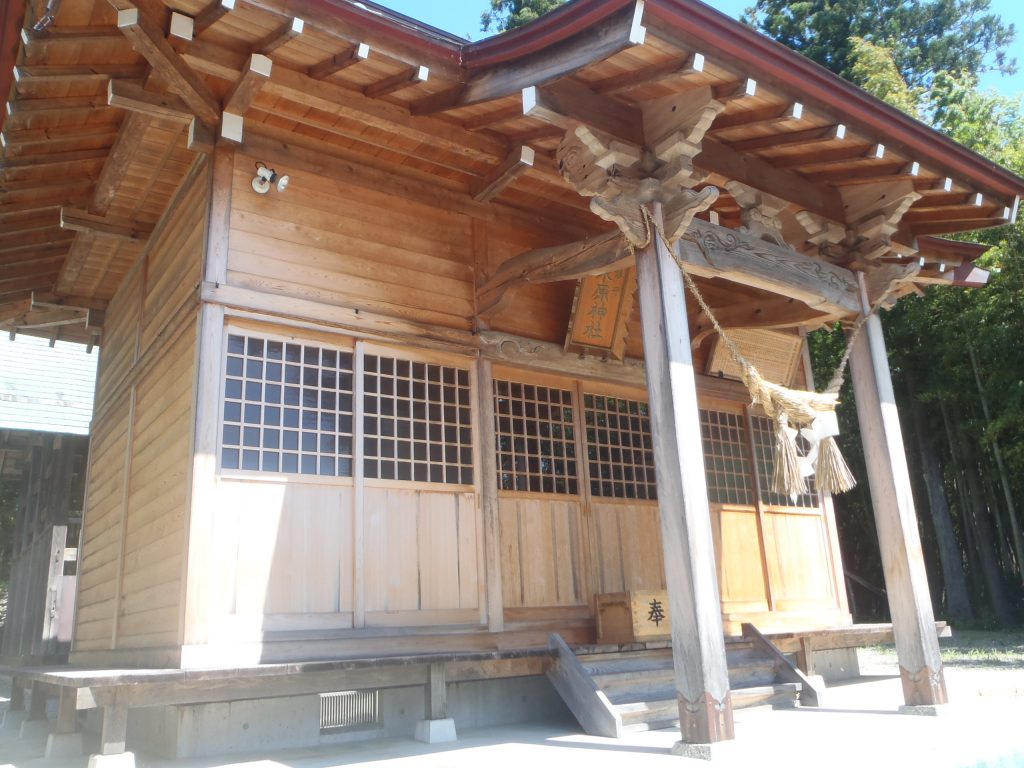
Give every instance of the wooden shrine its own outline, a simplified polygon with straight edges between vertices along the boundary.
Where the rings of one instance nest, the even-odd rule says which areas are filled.
[[[831,499],[813,488],[793,498],[771,490],[773,426],[751,403],[708,317],[687,294],[680,266],[695,280],[718,322],[774,384],[813,389],[804,334],[873,311],[854,347],[852,369],[876,514],[907,704],[940,704],[946,697],[910,487],[877,311],[926,285],[981,286],[988,276],[972,264],[982,249],[936,236],[1013,222],[1023,181],[723,15],[691,0],[576,0],[523,29],[471,44],[369,3],[343,0],[63,0],[52,15],[32,0],[6,32],[0,78],[13,71],[0,166],[0,328],[98,344],[101,357],[88,473],[72,663],[90,666],[202,668],[424,654],[542,649],[555,632],[569,645],[594,643],[597,597],[621,592],[667,591],[683,742],[707,744],[734,736],[724,641],[750,622],[762,631],[823,630],[851,625]]]

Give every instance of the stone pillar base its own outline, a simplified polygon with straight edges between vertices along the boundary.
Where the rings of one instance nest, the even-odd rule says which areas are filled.
[[[672,746],[671,755],[714,762],[728,760],[735,756],[736,747],[735,742],[693,743],[678,741]]]
[[[101,755],[95,754],[90,756],[87,768],[135,768],[135,757],[133,752],[124,752],[119,754],[107,755]]]
[[[52,733],[48,735],[44,756],[46,758],[65,758],[78,757],[84,754],[82,735],[80,732],[62,734]]]
[[[928,704],[924,705],[900,705],[898,709],[899,713],[908,715],[932,717],[945,716],[950,714],[950,708],[948,704]]]
[[[43,719],[26,719],[21,724],[18,736],[22,739],[37,740],[44,740],[53,732],[53,725],[49,720]]]
[[[447,719],[424,720],[417,722],[415,730],[415,740],[430,744],[457,741],[454,719],[446,718]]]

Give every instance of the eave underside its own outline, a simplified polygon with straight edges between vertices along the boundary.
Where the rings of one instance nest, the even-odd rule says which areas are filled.
[[[553,18],[509,36],[464,47],[355,4],[239,2],[226,12],[218,0],[139,3],[139,12],[157,32],[156,53],[139,54],[136,27],[119,28],[117,11],[134,7],[123,0],[66,0],[46,30],[23,32],[7,117],[0,177],[0,325],[84,341],[97,338],[83,311],[80,322],[33,326],[33,313],[58,307],[102,310],[139,254],[192,165],[218,141],[219,126],[191,124],[197,103],[240,111],[244,125],[241,147],[257,155],[278,148],[318,153],[338,161],[355,163],[420,190],[431,190],[464,213],[524,217],[566,242],[609,229],[557,172],[555,153],[568,128],[595,115],[611,118],[611,129],[657,100],[707,89],[725,105],[711,123],[694,163],[722,193],[704,217],[734,229],[741,225],[742,205],[724,186],[731,179],[788,201],[780,216],[786,240],[795,250],[818,253],[794,216],[804,211],[845,228],[850,190],[885,190],[893,184],[909,185],[918,196],[903,215],[886,260],[906,263],[919,237],[1001,225],[1014,217],[1022,182],[962,150],[941,162],[948,140],[937,137],[927,158],[912,153],[920,132],[895,120],[889,132],[876,129],[889,109],[879,106],[872,120],[801,93],[794,83],[807,64],[793,54],[793,77],[756,82],[760,74],[720,49],[705,49],[676,18],[684,0],[572,3]],[[922,249],[924,279],[939,282],[971,254]],[[524,113],[523,87],[559,95],[565,114]],[[110,226],[62,227],[62,209],[85,212]],[[249,73],[253,53],[268,57],[274,70],[263,82]],[[171,10],[192,20],[191,40],[171,34]],[[724,301],[771,298],[758,289],[734,289]],[[509,161],[532,149],[533,163],[522,167]],[[287,8],[308,15],[301,24],[281,11]],[[774,73],[786,56],[769,51]],[[31,8],[25,22],[30,31],[37,20]],[[809,310],[808,323],[823,317]],[[550,290],[571,293],[570,284]]]

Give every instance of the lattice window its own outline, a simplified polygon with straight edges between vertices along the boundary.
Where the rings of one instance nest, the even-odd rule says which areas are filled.
[[[705,466],[709,501],[713,503],[753,505],[755,501],[751,478],[751,470],[748,455],[748,438],[744,418],[741,414],[701,409],[700,416]]]
[[[239,334],[229,334],[227,342],[224,393],[221,468],[347,477],[352,476],[353,378],[353,356],[351,352],[295,342],[286,342]]]
[[[773,455],[775,438],[774,425],[767,417],[754,417],[752,421],[754,437],[754,453],[758,464],[760,492],[763,503],[779,506],[814,508],[819,506],[819,497],[812,477],[807,478],[808,493],[795,498],[772,492],[770,488],[774,465]],[[797,436],[797,450],[800,455],[806,455],[809,445],[803,437]]]
[[[364,465],[366,478],[406,480],[439,483],[473,484],[473,464],[470,377],[467,369],[375,355],[366,355],[364,359]]]
[[[657,499],[657,490],[647,402],[584,393],[584,411],[591,490],[592,496],[637,499]]]
[[[578,487],[572,396],[571,391],[496,379],[494,383],[498,487],[503,490],[557,493],[576,495]]]

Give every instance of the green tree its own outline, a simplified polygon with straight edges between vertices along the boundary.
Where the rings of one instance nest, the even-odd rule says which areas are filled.
[[[499,33],[515,29],[532,21],[562,5],[566,0],[490,0],[490,10],[481,15],[481,29],[486,32],[493,30]]]
[[[998,15],[989,12],[990,0],[794,0],[757,0],[743,15],[744,22],[849,80],[860,84],[854,73],[854,39],[860,38],[885,45],[893,51],[898,71],[912,88],[930,85],[935,72],[965,70],[976,75],[989,67],[985,59],[991,54],[994,59],[993,67],[1006,72],[1014,71],[1015,62],[1007,57],[1007,50],[1013,41],[1015,32],[1013,25],[1004,25]]]

